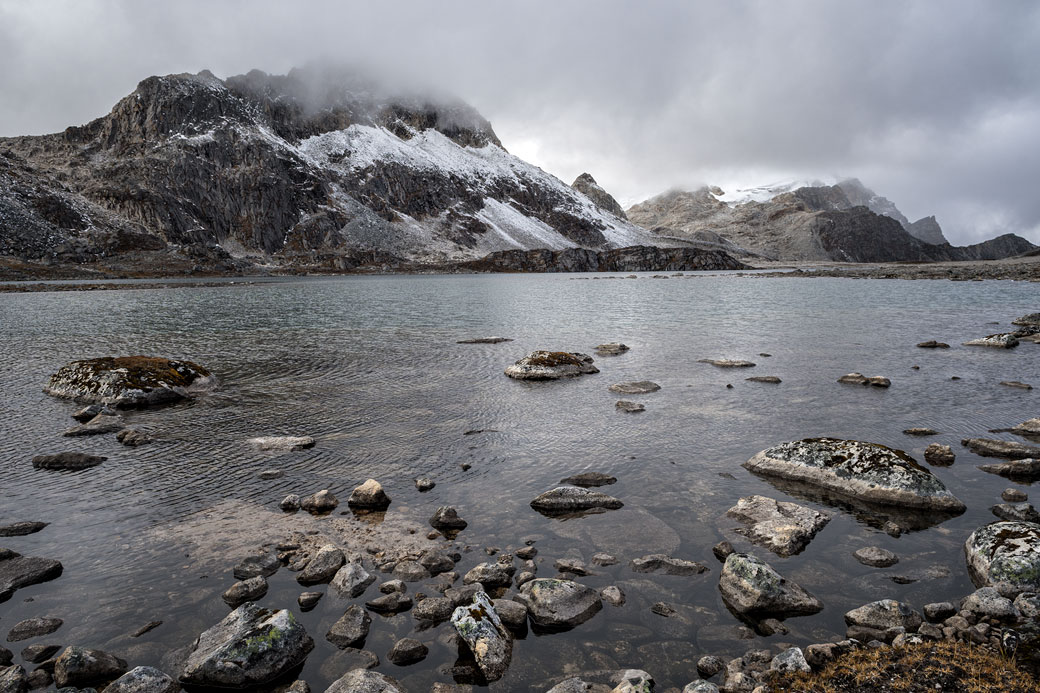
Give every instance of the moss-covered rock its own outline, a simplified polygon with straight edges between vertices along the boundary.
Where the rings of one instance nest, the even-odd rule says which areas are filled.
[[[994,586],[1003,597],[1013,598],[1023,592],[1040,592],[1040,524],[1016,521],[1004,521],[989,524],[979,528],[969,536],[965,543],[965,555],[970,576],[977,587]]]
[[[209,370],[193,362],[142,356],[108,357],[70,362],[52,375],[44,389],[47,394],[80,402],[107,404],[122,408],[143,407],[177,401],[216,384],[216,378]]]
[[[511,378],[523,380],[553,380],[565,377],[574,377],[586,374],[599,373],[598,368],[593,365],[593,360],[590,356],[579,353],[543,351],[535,351],[505,369],[505,374]]]

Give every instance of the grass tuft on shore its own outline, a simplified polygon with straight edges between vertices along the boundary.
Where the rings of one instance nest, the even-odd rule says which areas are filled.
[[[771,681],[771,690],[804,693],[946,693],[1038,693],[1040,684],[1026,672],[1018,668],[1015,662],[976,645],[945,641],[895,647],[857,650],[840,657],[821,671],[809,674],[800,672],[779,675]]]

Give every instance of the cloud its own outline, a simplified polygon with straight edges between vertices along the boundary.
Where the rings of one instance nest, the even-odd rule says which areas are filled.
[[[493,3],[457,0],[370,3],[245,1],[154,3],[109,0],[25,3],[0,0],[0,135],[50,132],[100,116],[147,75],[208,69],[223,77],[256,68],[281,74],[293,66],[325,61],[356,64],[460,95],[491,120],[507,148],[568,181],[585,169],[625,204],[668,189],[707,182],[733,187],[783,179],[855,176],[896,203],[912,219],[934,213],[954,243],[975,242],[998,233],[1017,232],[1040,244],[1040,201],[1034,192],[1040,161],[1040,4],[1011,0],[993,4],[968,1],[823,0],[699,2],[618,1]]]

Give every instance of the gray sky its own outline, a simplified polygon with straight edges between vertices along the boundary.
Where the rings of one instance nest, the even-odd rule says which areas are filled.
[[[230,1],[193,2],[0,0],[0,136],[52,132],[101,116],[148,75],[209,69],[222,78],[256,68],[273,73],[320,60],[368,64],[459,95],[489,118],[507,148],[568,182],[587,170],[625,206],[671,188],[713,183],[727,189],[797,178],[855,177],[896,203],[911,220],[934,213],[953,243],[964,244],[1012,231],[1040,244],[1040,3],[1024,0],[815,0],[533,1],[447,0],[379,3]]]

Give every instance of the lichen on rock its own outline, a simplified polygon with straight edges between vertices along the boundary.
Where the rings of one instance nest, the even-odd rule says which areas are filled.
[[[112,405],[121,408],[143,407],[181,400],[198,391],[214,386],[217,379],[209,370],[193,362],[146,356],[108,357],[70,362],[52,375],[43,391],[47,394],[84,403],[96,403]]]

